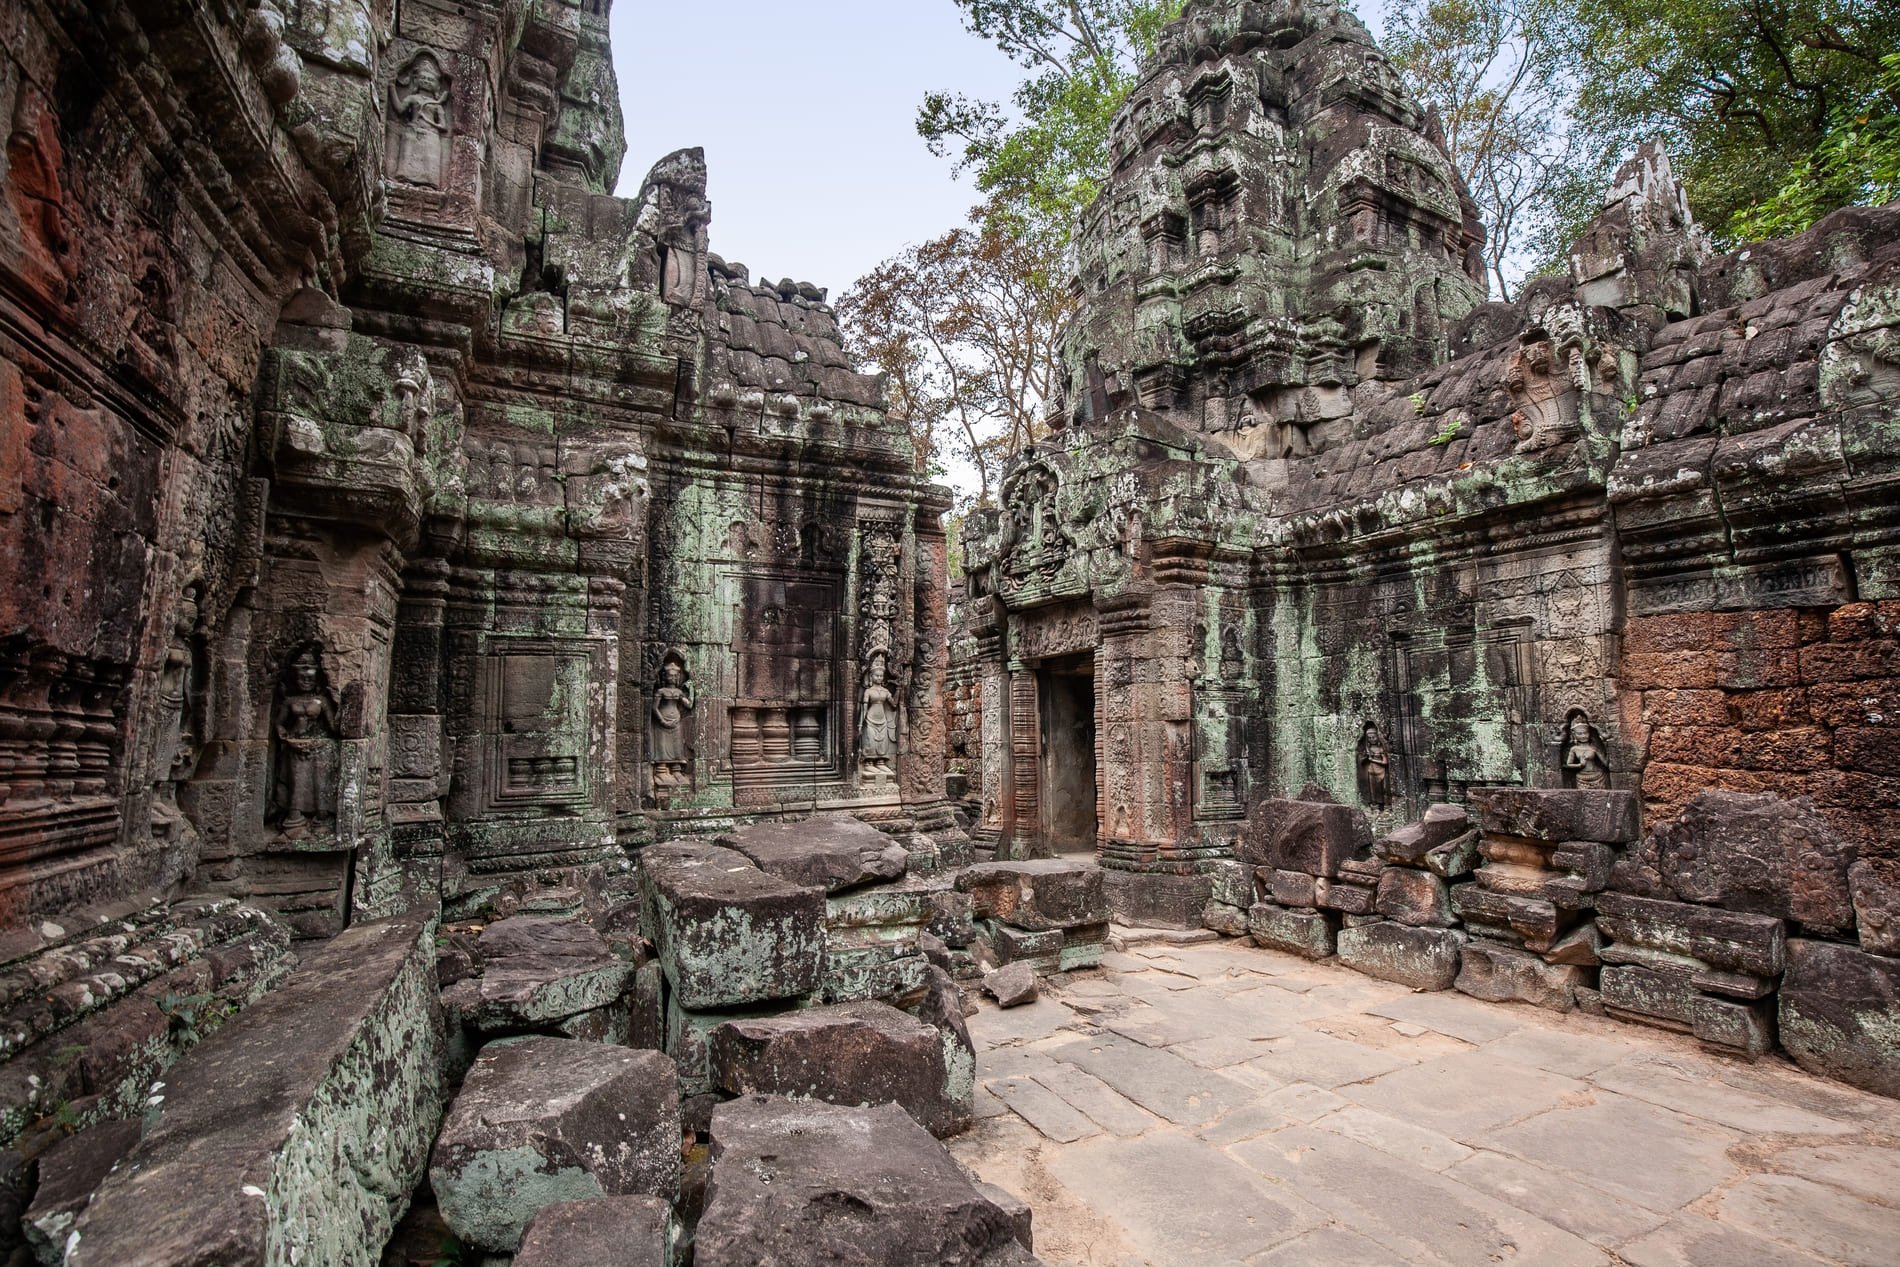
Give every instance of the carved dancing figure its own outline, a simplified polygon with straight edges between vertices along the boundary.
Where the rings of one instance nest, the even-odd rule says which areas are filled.
[[[667,654],[660,670],[651,711],[651,736],[648,756],[656,791],[670,790],[690,783],[690,749],[688,723],[695,707],[694,687],[682,656],[676,651]]]
[[[1361,798],[1367,807],[1384,810],[1390,804],[1390,762],[1388,745],[1376,721],[1368,720],[1364,725],[1357,752],[1357,764]]]
[[[880,651],[872,654],[861,698],[859,713],[860,767],[862,772],[880,780],[894,775],[898,746],[898,702],[888,683],[887,656]]]
[[[339,735],[336,704],[323,669],[321,645],[312,641],[297,652],[285,668],[273,717],[273,731],[277,744],[274,785],[274,813],[285,836],[300,837],[334,819],[336,746]]]
[[[198,688],[195,642],[198,634],[200,585],[195,580],[184,588],[175,609],[173,631],[159,675],[158,690],[161,713],[159,739],[154,756],[153,769],[162,794],[168,799],[176,792],[176,783],[188,777],[196,762],[196,742],[192,722]]]
[[[422,52],[398,73],[389,90],[389,104],[393,138],[391,159],[393,175],[400,180],[431,187],[441,188],[447,139],[449,131],[449,81],[434,53]]]
[[[1586,712],[1581,709],[1573,709],[1567,714],[1562,758],[1563,773],[1566,784],[1574,788],[1606,791],[1611,785],[1604,740]]]

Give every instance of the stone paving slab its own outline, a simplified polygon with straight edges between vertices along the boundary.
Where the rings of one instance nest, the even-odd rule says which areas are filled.
[[[1900,1262],[1900,1103],[1814,1079],[1775,1057],[1750,1066],[1706,1054],[1684,1036],[1577,1014],[1563,1015],[1449,994],[1416,994],[1343,968],[1229,942],[1205,945],[1141,944],[1108,958],[1117,966],[1071,976],[1031,1006],[971,1018],[979,1050],[979,1124],[951,1145],[963,1163],[1035,1206],[1038,1254],[1050,1264],[1098,1267],[1378,1267],[1512,1263],[1554,1267],[1893,1267]]]

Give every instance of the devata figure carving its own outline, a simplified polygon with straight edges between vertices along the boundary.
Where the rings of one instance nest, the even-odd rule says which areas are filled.
[[[689,724],[695,705],[694,687],[681,653],[674,651],[667,654],[660,670],[651,711],[649,759],[655,793],[665,793],[690,784],[690,743]]]
[[[272,816],[287,837],[302,838],[334,821],[338,729],[336,704],[323,667],[321,645],[312,641],[298,651],[284,670],[271,724],[276,745],[274,766]]]
[[[1384,737],[1376,721],[1367,720],[1357,747],[1357,763],[1359,787],[1362,803],[1370,808],[1386,809],[1390,804],[1389,751]]]
[[[894,775],[898,744],[898,703],[887,682],[887,657],[881,651],[872,655],[859,709],[860,771],[880,781]]]
[[[1607,745],[1587,713],[1581,709],[1573,709],[1567,714],[1562,755],[1562,770],[1566,785],[1579,789],[1604,790],[1611,787],[1609,769],[1605,755]]]
[[[449,130],[449,81],[434,53],[426,51],[417,54],[396,76],[389,93],[391,137],[390,146],[391,174],[399,179],[423,186],[441,188]]]
[[[153,765],[164,795],[174,793],[176,783],[188,777],[196,763],[196,739],[192,720],[198,691],[196,643],[198,635],[200,584],[195,580],[183,590],[175,609],[173,631],[159,675],[160,732]]]

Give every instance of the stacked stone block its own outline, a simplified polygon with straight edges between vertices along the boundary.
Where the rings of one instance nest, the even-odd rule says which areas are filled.
[[[1362,972],[1423,990],[1449,989],[1457,974],[1466,937],[1451,906],[1450,883],[1468,873],[1476,856],[1476,836],[1462,807],[1434,804],[1420,822],[1403,826],[1379,840],[1373,850],[1383,864],[1374,898],[1375,918],[1342,929],[1336,945],[1341,962]]]
[[[1099,965],[1105,951],[1110,917],[1102,870],[1091,863],[1062,859],[978,863],[958,873],[954,887],[969,897],[979,940],[986,942],[999,964],[1025,963],[1042,975]]]
[[[1237,850],[1243,863],[1252,867],[1257,898],[1248,910],[1248,929],[1257,944],[1317,959],[1333,956],[1341,926],[1373,920],[1382,863],[1371,855],[1371,831],[1364,813],[1356,809],[1325,800],[1266,800],[1252,814]]]
[[[1612,790],[1485,788],[1470,793],[1480,832],[1478,847],[1482,860],[1469,881],[1452,886],[1452,904],[1472,938],[1466,945],[1457,984],[1460,990],[1485,999],[1529,1002],[1561,1011],[1576,1005],[1580,992],[1594,989],[1599,939],[1592,917],[1597,895],[1608,885],[1619,847],[1634,842],[1638,833],[1638,807],[1634,793]]]

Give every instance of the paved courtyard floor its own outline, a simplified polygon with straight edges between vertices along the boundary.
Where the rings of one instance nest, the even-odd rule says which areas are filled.
[[[1048,989],[1039,1003],[1002,1012],[988,1005],[969,1022],[979,1050],[978,1125],[952,1145],[968,1167],[1033,1204],[1037,1252],[1049,1263],[1118,1267],[1215,1267],[1237,1263],[1331,1267],[1624,1264],[1634,1267],[1900,1267],[1900,1103],[1812,1078],[1777,1058],[1751,1066],[1704,1054],[1688,1038],[1609,1020],[1480,1002],[1456,993],[1415,993],[1342,968],[1227,942],[1194,945],[1140,943]]]

